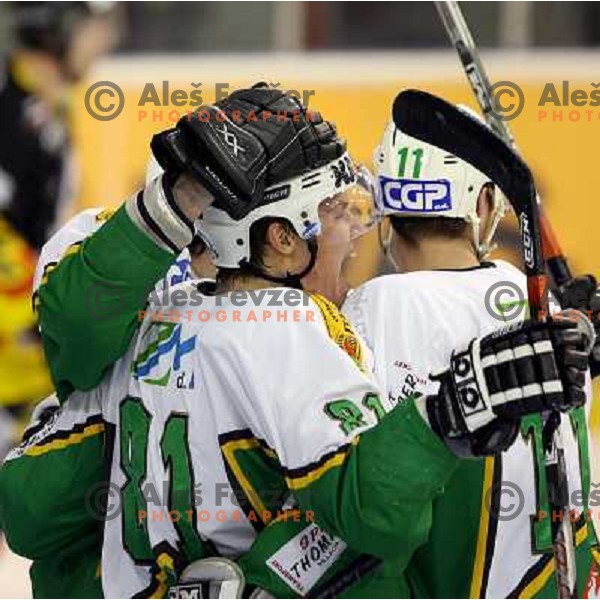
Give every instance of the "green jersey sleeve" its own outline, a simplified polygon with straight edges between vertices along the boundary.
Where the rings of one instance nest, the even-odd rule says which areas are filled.
[[[21,444],[9,453],[0,470],[0,522],[11,548],[18,554],[33,559],[44,557],[90,531],[95,531],[102,517],[94,503],[94,492],[99,493],[99,485],[106,477],[104,456],[107,424],[103,421],[96,394],[83,394],[76,402],[67,402],[48,419],[28,429]]]
[[[100,563],[102,538],[99,530],[97,535],[93,534],[81,535],[66,547],[41,559],[34,561],[30,569],[32,588],[34,598],[55,598],[59,599],[72,598],[104,598],[102,585]]]
[[[10,452],[0,470],[0,524],[10,547],[15,553],[33,560],[30,574],[34,597],[49,598],[103,598],[99,567],[102,541],[103,493],[103,482],[106,478],[106,454],[109,450],[110,426],[102,420],[99,403],[94,392],[72,396],[75,402],[66,402],[49,418],[34,424],[26,430],[22,443]]]
[[[281,512],[267,524],[250,549],[239,561],[248,583],[267,590],[277,597],[409,597],[415,579],[408,570],[416,550],[426,542],[431,533],[433,505],[456,470],[458,462],[427,428],[411,401],[386,415],[378,426],[363,433],[351,449],[342,450],[301,473],[287,473],[287,482],[303,510],[291,509]]]
[[[361,434],[349,447],[341,449],[307,471],[300,473],[287,473],[287,482],[304,510],[313,510],[316,519],[323,527],[341,538],[357,550],[383,558],[393,559],[405,566],[415,550],[427,540],[432,522],[432,503],[443,491],[444,486],[451,478],[458,464],[458,460],[431,431],[423,420],[411,399],[384,416],[377,426]]]
[[[40,328],[49,369],[61,402],[74,390],[90,390],[99,383],[105,370],[125,352],[138,325],[138,311],[144,307],[149,293],[174,260],[174,254],[162,248],[134,222],[123,205],[105,224],[84,241],[72,245],[56,265],[49,265],[38,289],[36,301]]]

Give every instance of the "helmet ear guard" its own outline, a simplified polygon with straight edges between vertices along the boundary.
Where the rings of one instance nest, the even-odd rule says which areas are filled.
[[[488,225],[485,231],[480,232],[480,220],[477,214],[477,225],[473,224],[473,238],[475,249],[480,260],[487,258],[497,245],[493,243],[493,238],[500,222],[507,212],[507,202],[502,192],[495,186],[492,188],[492,211],[488,221]]]

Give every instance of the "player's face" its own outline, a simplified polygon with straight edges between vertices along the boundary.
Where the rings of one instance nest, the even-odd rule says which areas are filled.
[[[202,279],[206,278],[211,279],[215,279],[217,270],[210,253],[205,249],[203,252],[197,253],[191,253],[191,269],[194,275],[198,279]]]
[[[322,228],[321,234],[318,238],[319,246],[319,251],[328,254],[336,254],[342,262],[353,250],[352,219],[348,206],[343,194],[341,194],[331,199],[326,200],[319,206],[319,216]]]
[[[319,208],[319,216],[322,228],[321,234],[318,238],[319,246],[319,254],[323,253],[329,260],[334,259],[336,263],[342,264],[351,255],[355,248],[356,240],[370,230],[374,223],[374,211],[372,197],[369,192],[358,186],[354,186],[344,192],[322,202]]]
[[[306,289],[315,292],[321,293],[334,302],[339,302],[340,289],[345,287],[342,280],[342,271],[344,264],[354,251],[357,239],[366,233],[373,225],[373,202],[370,193],[356,185],[344,192],[322,202],[319,207],[319,217],[321,224],[321,234],[317,237],[318,247],[316,263],[311,272],[304,282]]]

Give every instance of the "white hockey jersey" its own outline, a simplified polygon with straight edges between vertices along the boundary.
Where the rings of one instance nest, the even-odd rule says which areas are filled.
[[[359,342],[329,303],[294,290],[274,289],[214,296],[198,295],[195,283],[188,282],[169,290],[170,306],[151,305],[139,332],[127,353],[95,391],[106,421],[115,424],[117,432],[111,470],[111,484],[121,489],[121,513],[106,521],[102,562],[103,587],[107,597],[149,596],[165,591],[165,571],[201,555],[202,543],[213,545],[222,556],[236,557],[248,549],[260,529],[270,520],[284,514],[286,497],[280,492],[302,488],[337,464],[357,435],[377,422],[375,408],[353,416],[347,408],[379,393],[371,379],[359,368],[362,358]],[[183,304],[174,300],[183,295],[189,299]],[[343,426],[353,417],[352,428]],[[339,552],[346,547],[339,541]]]
[[[508,263],[498,260],[474,269],[439,271],[424,271],[384,276],[371,280],[350,293],[342,309],[373,354],[375,377],[390,404],[401,403],[409,394],[417,393],[434,394],[438,386],[428,376],[447,367],[453,349],[465,348],[472,338],[482,336],[503,325],[505,316],[521,319],[528,315],[524,300],[527,296],[525,275]],[[450,532],[449,538],[456,539],[455,547],[443,550],[448,572],[443,577],[464,578],[470,597],[501,598],[535,595],[553,575],[552,553],[548,551],[550,516],[544,519],[541,511],[548,510],[546,487],[540,487],[545,478],[536,461],[536,453],[541,452],[539,422],[528,422],[530,429],[525,427],[513,446],[498,459],[486,459],[482,491],[465,488],[462,499],[458,490],[454,527],[458,526],[466,511],[471,511],[471,522],[475,522],[476,537],[469,544],[467,531],[451,531],[452,524],[433,521],[433,529],[444,528]],[[563,414],[562,431],[564,441],[570,491],[579,491],[589,483],[586,461],[580,464],[579,453],[584,440],[576,438],[574,424]],[[586,509],[580,495],[572,495],[572,508],[580,514]],[[445,588],[443,583],[431,592],[460,594],[460,586]],[[580,543],[589,532],[584,523],[578,523],[577,539]],[[500,504],[496,509],[499,519],[491,517],[493,501]],[[494,298],[505,301],[504,309],[495,305]],[[481,499],[472,503],[473,493],[481,494]],[[434,548],[430,555],[441,557]],[[446,520],[450,513],[440,511]],[[465,561],[469,568],[460,570]],[[473,559],[466,556],[472,549]],[[432,565],[431,580],[435,577]],[[541,524],[531,524],[541,519]]]
[[[207,544],[226,556],[238,556],[246,550],[265,523],[287,513],[287,498],[281,495],[295,485],[304,486],[339,462],[359,433],[374,424],[389,407],[378,404],[377,390],[369,377],[363,345],[336,308],[322,298],[306,296],[295,290],[264,290],[221,297],[201,296],[195,282],[181,283],[190,279],[189,258],[185,250],[150,297],[146,318],[127,352],[95,390],[72,393],[63,408],[31,443],[78,431],[109,431],[109,444],[116,430],[107,509],[102,568],[105,597],[124,597],[164,592],[168,583],[163,573],[178,560],[190,560],[181,550]],[[92,208],[74,217],[44,246],[34,287],[70,251],[102,225],[106,212]],[[295,583],[299,589],[325,572],[347,545],[337,538],[328,558]],[[367,397],[371,401],[358,416],[350,410]],[[266,460],[282,472],[276,477],[260,463]],[[29,448],[30,443],[14,452],[15,459]],[[287,582],[291,575],[271,568]],[[188,511],[190,504],[197,508],[193,515]]]

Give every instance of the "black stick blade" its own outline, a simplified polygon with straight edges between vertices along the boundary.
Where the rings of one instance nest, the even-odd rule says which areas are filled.
[[[396,127],[406,134],[442,149],[466,161],[490,178],[503,192],[517,213],[524,212],[520,203],[528,202],[532,195],[535,202],[535,185],[530,170],[517,153],[500,138],[485,124],[454,105],[432,94],[418,90],[406,90],[397,95],[393,105],[393,117]]]

